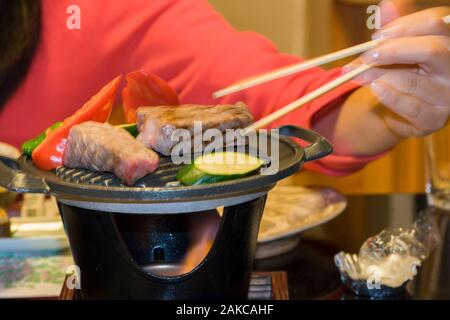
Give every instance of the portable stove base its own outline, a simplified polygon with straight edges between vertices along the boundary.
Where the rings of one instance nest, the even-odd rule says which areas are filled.
[[[88,210],[59,203],[61,214],[76,265],[80,267],[81,279],[81,299],[205,299],[245,299],[247,295],[257,242],[258,231],[266,197],[262,196],[247,202],[224,208],[219,229],[209,252],[204,260],[190,272],[177,276],[165,276],[147,273],[142,269],[156,260],[148,253],[159,247],[170,253],[164,263],[176,262],[187,253],[178,243],[184,244],[177,237],[178,232],[169,233],[169,237],[159,235],[171,229],[170,220],[152,222],[156,215],[134,215]],[[182,215],[163,215],[163,219],[173,219],[183,217]],[[158,232],[159,228],[167,226],[168,229]],[[173,243],[170,247],[169,242]]]

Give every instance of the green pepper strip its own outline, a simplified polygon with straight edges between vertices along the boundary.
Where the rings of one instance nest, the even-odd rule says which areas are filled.
[[[48,133],[54,130],[59,127],[64,123],[62,122],[57,122],[48,128],[42,133],[38,136],[25,142],[22,146],[22,152],[26,155],[31,157],[33,151],[46,137]]]

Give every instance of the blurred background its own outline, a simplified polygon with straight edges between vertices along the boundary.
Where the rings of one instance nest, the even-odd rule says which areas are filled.
[[[285,0],[280,1],[268,0],[209,0],[212,5],[220,12],[239,30],[251,30],[259,32],[273,41],[281,51],[307,58],[311,58],[370,40],[371,31],[365,26],[368,15],[366,11],[368,6],[380,2],[376,0]],[[413,139],[400,144],[387,156],[367,166],[364,170],[347,177],[334,178],[315,173],[305,171],[290,179],[289,183],[323,185],[333,186],[346,193],[423,192],[425,187],[425,177],[424,148],[423,139]],[[419,7],[423,8],[450,4],[450,0],[417,0]],[[346,64],[346,60],[340,61],[338,65]]]

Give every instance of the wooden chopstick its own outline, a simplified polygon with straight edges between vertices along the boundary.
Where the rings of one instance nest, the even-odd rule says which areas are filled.
[[[368,42],[325,55],[303,62],[278,69],[253,77],[246,79],[213,93],[213,98],[218,98],[237,92],[274,80],[297,73],[338,60],[361,53],[376,47],[381,41],[379,40],[373,40]]]
[[[304,96],[299,99],[294,101],[282,108],[255,122],[241,131],[241,135],[246,135],[252,131],[257,130],[266,126],[276,120],[308,103],[322,95],[330,91],[348,81],[352,79],[358,75],[370,69],[371,65],[365,64],[335,79],[321,87]]]
[[[373,48],[382,42],[383,39],[378,39],[367,42],[348,48],[328,54],[303,62],[281,68],[240,81],[230,86],[213,93],[213,98],[219,98],[234,93],[274,80],[294,74],[315,67],[319,66],[345,58],[354,55],[364,52]],[[445,24],[450,24],[450,15],[442,18]]]

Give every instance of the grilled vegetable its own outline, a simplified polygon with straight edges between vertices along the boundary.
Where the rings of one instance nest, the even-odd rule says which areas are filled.
[[[217,152],[215,153],[210,153],[196,158],[194,162],[196,168],[208,174],[215,175],[238,175],[247,174],[259,168],[263,165],[263,161],[255,157],[245,153],[235,152]]]
[[[223,181],[240,178],[245,175],[226,175],[228,176],[220,175],[210,175],[203,172],[197,169],[194,164],[190,164],[182,167],[179,171],[176,177],[178,181],[185,185],[196,185],[212,183]]]
[[[262,166],[264,162],[257,158],[247,154],[235,152],[220,152],[216,153],[212,153],[196,158],[193,164],[183,166],[179,171],[176,178],[184,185],[195,185],[219,182],[244,177],[253,173]]]
[[[45,133],[46,135],[50,132],[56,129],[57,128],[58,128],[64,123],[60,121],[58,122],[57,122],[48,128],[46,129]]]
[[[72,127],[78,124],[88,121],[106,122],[110,115],[114,103],[116,90],[122,76],[118,76],[107,84],[80,109],[74,114],[64,120],[62,125],[49,133],[41,143],[36,147],[32,153],[32,163],[41,169],[48,171],[62,165],[62,156],[64,152],[66,140],[69,132]]]
[[[116,127],[121,128],[127,131],[134,137],[136,137],[138,134],[139,133],[137,128],[137,124],[136,123],[133,123],[129,124],[125,124],[119,125]]]
[[[179,105],[179,99],[176,91],[172,88],[162,79],[155,75],[142,70],[138,70],[127,74],[126,78],[127,80],[127,85],[122,91],[122,97],[124,116],[127,123],[132,123],[136,122],[136,109],[142,106],[170,106]]]
[[[22,152],[26,155],[31,157],[33,151],[46,137],[48,133],[61,126],[63,122],[57,122],[48,128],[42,133],[38,136],[25,142],[22,146]]]

